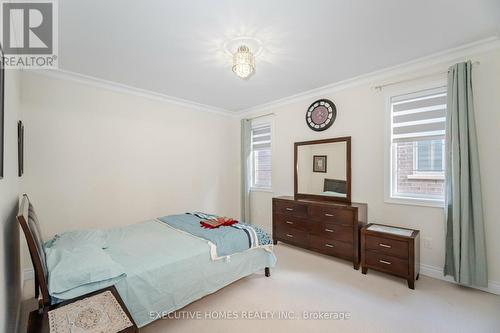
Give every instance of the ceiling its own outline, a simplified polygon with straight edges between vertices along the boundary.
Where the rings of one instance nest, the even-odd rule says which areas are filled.
[[[500,0],[495,0],[384,0],[376,1],[364,0],[256,0],[250,1],[228,0],[209,1],[203,0],[104,0],[59,0],[59,65],[62,69],[231,111],[238,111],[383,68],[395,65],[500,33]],[[256,73],[248,80],[239,79],[231,70],[231,60],[223,49],[224,42],[238,36],[258,37],[263,43],[264,50],[257,60]]]

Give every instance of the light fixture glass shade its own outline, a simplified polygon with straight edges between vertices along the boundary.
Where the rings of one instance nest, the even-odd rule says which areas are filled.
[[[255,68],[255,58],[252,52],[251,53],[249,49],[246,45],[241,45],[233,56],[233,64],[232,71],[238,76],[243,79],[247,78],[254,72]]]

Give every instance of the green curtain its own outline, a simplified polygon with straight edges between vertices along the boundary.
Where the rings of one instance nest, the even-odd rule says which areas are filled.
[[[444,274],[453,276],[456,282],[465,285],[486,287],[488,282],[485,239],[478,148],[474,115],[472,80],[472,63],[468,61],[450,66],[448,74],[446,136],[446,204],[445,208],[446,222],[446,249]]]
[[[241,219],[247,223],[251,223],[250,216],[250,195],[251,177],[250,173],[251,167],[250,163],[251,159],[251,146],[251,120],[247,119],[242,119],[241,122],[241,193]]]

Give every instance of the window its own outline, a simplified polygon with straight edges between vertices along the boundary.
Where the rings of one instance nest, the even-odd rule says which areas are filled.
[[[416,143],[415,154],[415,172],[420,173],[434,173],[438,174],[440,173],[444,174],[444,139],[436,140],[420,141]]]
[[[390,120],[391,124],[390,143],[391,147],[390,152],[390,194],[390,198],[440,202],[444,201],[445,139],[446,107],[446,92],[445,87],[408,94],[390,97]]]
[[[271,180],[272,174],[272,163],[271,140],[271,124],[259,124],[252,128],[251,135],[251,146],[252,168],[252,187],[262,189],[271,189],[272,184]]]

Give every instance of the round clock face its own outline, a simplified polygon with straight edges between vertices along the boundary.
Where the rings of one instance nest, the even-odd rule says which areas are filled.
[[[335,120],[336,116],[336,108],[334,104],[329,100],[325,99],[321,99],[311,104],[306,113],[306,121],[308,125],[312,130],[317,131],[322,131],[328,129],[332,125]]]

